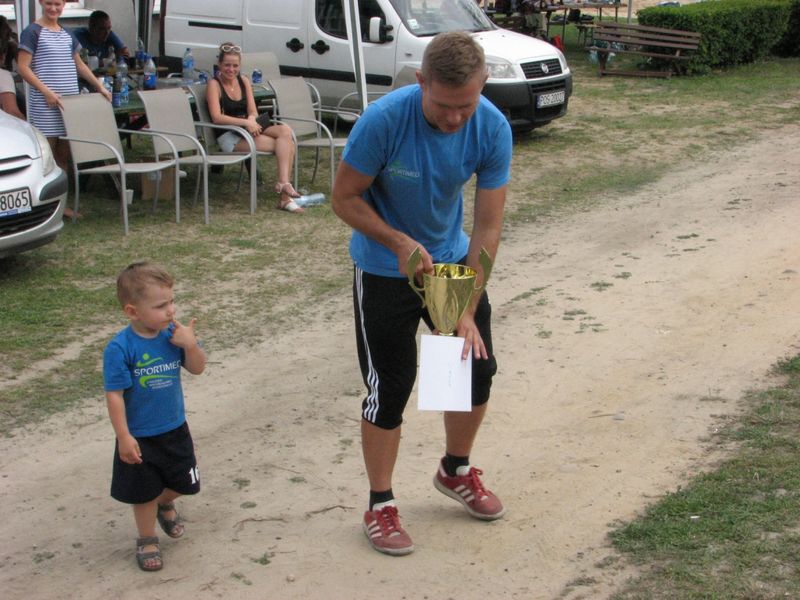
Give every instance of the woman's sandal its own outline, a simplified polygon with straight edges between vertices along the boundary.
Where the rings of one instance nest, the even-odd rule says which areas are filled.
[[[175,508],[174,501],[167,504],[158,504],[157,511],[157,519],[163,531],[171,538],[180,538],[184,533],[184,528],[180,521],[180,517]],[[171,520],[165,517],[163,512],[175,511],[175,519]]]
[[[141,570],[151,572],[161,570],[163,566],[163,561],[160,549],[158,537],[144,537],[136,539],[136,558],[138,566]],[[156,550],[147,552],[143,549],[147,546],[156,546]]]
[[[275,187],[275,192],[280,196],[286,195],[290,198],[287,202],[283,203],[279,200],[277,207],[278,209],[293,213],[301,213],[305,212],[303,208],[298,205],[293,199],[301,197],[301,195],[294,188],[290,182],[284,183],[277,183]]]

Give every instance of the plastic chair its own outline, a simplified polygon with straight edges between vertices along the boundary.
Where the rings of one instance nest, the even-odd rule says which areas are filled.
[[[261,87],[268,91],[269,87],[266,82],[282,78],[279,61],[275,53],[268,51],[263,52],[245,53],[241,54],[241,73],[251,78],[253,70],[257,68],[261,70],[262,74],[262,83],[252,85]],[[321,107],[321,99],[318,89],[311,82],[306,81],[306,85],[311,89],[315,111]],[[259,106],[271,111],[275,111],[275,103],[274,99],[265,99]]]
[[[164,135],[181,154],[178,159],[180,165],[190,165],[197,166],[196,201],[202,181],[205,223],[209,224],[208,172],[210,166],[242,164],[247,160],[251,160],[251,172],[255,170],[257,156],[254,142],[244,129],[234,126],[212,124],[210,121],[199,123],[194,122],[188,94],[183,88],[141,91],[139,95],[145,107],[150,130]],[[209,153],[197,137],[197,127],[238,132],[249,142],[250,152],[220,153]],[[168,152],[168,147],[161,138],[153,138],[156,157]],[[257,193],[255,178],[251,178],[250,207],[251,215],[255,212]]]
[[[74,221],[78,213],[80,192],[79,183],[79,174],[106,174],[119,176],[120,201],[125,236],[129,233],[127,198],[127,176],[158,172],[174,166],[175,218],[180,223],[180,203],[178,153],[172,142],[163,135],[148,131],[118,130],[112,106],[102,95],[94,93],[65,96],[61,98],[63,109],[62,113],[67,135],[60,138],[69,141],[72,158],[75,186]],[[169,150],[163,153],[173,155],[170,160],[131,163],[125,160],[120,137],[120,131],[130,135],[143,135],[161,138]],[[97,165],[98,161],[105,164],[97,166],[88,166],[81,169],[82,165]],[[158,197],[158,182],[155,189]]]
[[[330,154],[331,188],[332,190],[335,173],[335,148],[344,148],[348,138],[334,137],[329,129],[316,115],[322,113],[327,113],[356,120],[359,115],[351,112],[321,109],[315,111],[309,89],[304,79],[297,77],[289,77],[268,81],[275,95],[277,111],[276,120],[289,125],[292,129],[298,151],[302,148],[313,148],[316,153],[315,167],[312,177],[312,183],[315,178],[319,164],[319,150],[326,147]],[[296,187],[298,179],[298,161],[296,158],[294,179]]]

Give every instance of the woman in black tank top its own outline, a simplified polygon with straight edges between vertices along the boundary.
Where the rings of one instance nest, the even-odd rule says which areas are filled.
[[[207,100],[210,117],[214,123],[242,127],[252,135],[256,148],[261,151],[273,152],[277,160],[278,182],[275,186],[275,191],[279,196],[277,208],[295,213],[305,212],[294,201],[299,195],[291,184],[291,174],[295,153],[295,148],[290,127],[281,124],[262,127],[256,120],[258,116],[250,80],[240,74],[241,56],[241,48],[231,43],[223,43],[220,47],[218,58],[219,74],[209,82],[207,89]],[[217,139],[219,144],[225,151],[247,151],[249,146],[236,132],[226,132]]]

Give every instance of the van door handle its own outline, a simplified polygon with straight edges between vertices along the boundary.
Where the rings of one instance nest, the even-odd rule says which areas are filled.
[[[315,42],[311,47],[314,51],[321,55],[330,50],[330,46],[320,39]]]
[[[304,44],[297,38],[294,38],[287,42],[285,46],[293,52],[297,53],[304,48]]]

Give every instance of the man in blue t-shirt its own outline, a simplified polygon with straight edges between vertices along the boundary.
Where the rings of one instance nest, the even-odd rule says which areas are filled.
[[[113,52],[117,60],[130,57],[130,51],[118,35],[112,31],[111,17],[104,11],[96,10],[89,16],[88,27],[74,28],[73,33],[83,48],[87,49],[90,55],[96,55],[100,61],[109,57],[109,49],[113,47]]]
[[[412,552],[413,541],[401,526],[392,490],[392,474],[398,453],[403,412],[414,383],[417,363],[416,334],[421,317],[432,328],[429,316],[405,277],[407,259],[417,247],[422,256],[417,275],[433,272],[433,263],[463,263],[477,270],[479,285],[484,277],[478,258],[482,246],[495,258],[499,244],[511,156],[511,131],[506,118],[480,93],[488,76],[482,47],[466,32],[449,32],[437,35],[427,46],[416,84],[396,90],[371,105],[354,126],[337,173],[331,202],[337,215],[354,229],[349,249],[355,265],[353,292],[359,362],[367,393],[362,405],[362,445],[370,488],[369,504],[363,520],[364,532],[374,549],[394,556]],[[474,297],[454,331],[464,339],[462,361],[472,353],[472,412],[445,412],[445,452],[433,481],[436,489],[462,503],[471,516],[484,520],[499,519],[506,511],[498,498],[481,484],[480,470],[470,465],[469,454],[484,415],[496,364],[492,349],[488,295]],[[474,174],[477,180],[471,238],[463,230],[463,186]]]

